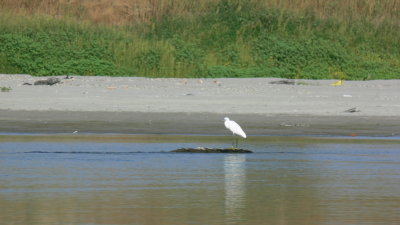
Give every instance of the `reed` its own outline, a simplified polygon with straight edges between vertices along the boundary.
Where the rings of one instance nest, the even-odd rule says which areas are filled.
[[[385,79],[400,78],[400,1],[394,0],[330,0],[203,0],[195,3],[190,0],[43,0],[1,0],[0,5],[0,73],[27,73],[38,75],[71,74],[94,75],[117,75],[159,77],[249,77],[268,76],[294,78],[334,78],[335,74],[344,74],[345,79]]]
[[[195,3],[190,0],[99,0],[95,1],[91,0],[2,0],[0,3],[0,8],[16,12],[30,14],[46,14],[54,16],[70,16],[90,21],[96,23],[128,25],[137,22],[149,21],[155,18],[160,19],[167,15],[182,16],[191,16],[194,12],[203,13],[211,9],[208,7],[220,1],[218,0],[207,0],[199,1]],[[346,0],[333,0],[329,1],[321,0],[246,0],[242,4],[254,4],[260,6],[285,10],[298,13],[309,12],[321,19],[338,19],[349,22],[357,20],[367,20],[377,25],[383,22],[400,23],[400,2],[397,0],[354,0],[350,1]]]

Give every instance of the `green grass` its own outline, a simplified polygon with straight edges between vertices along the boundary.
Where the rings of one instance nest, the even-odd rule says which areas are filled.
[[[1,88],[0,86],[0,91],[3,92],[8,92],[12,90],[10,87],[6,87],[2,86]]]
[[[328,19],[323,20],[308,12],[300,13],[291,13],[278,9],[261,7],[241,1],[222,0],[210,3],[209,9],[201,14],[194,14],[190,17],[166,15],[158,20],[147,23],[116,27],[83,23],[73,19],[58,19],[42,16],[18,16],[6,13],[0,13],[0,73],[22,73],[36,75],[62,75],[66,74],[85,75],[133,76],[160,77],[272,77],[314,79],[342,78],[351,80],[372,79],[400,79],[400,30],[398,24],[385,22],[376,25],[369,21],[357,20],[350,24]]]

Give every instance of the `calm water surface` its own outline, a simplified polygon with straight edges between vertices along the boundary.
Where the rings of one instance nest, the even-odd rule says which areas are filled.
[[[254,154],[199,154],[165,153],[170,150],[181,147],[227,147],[226,143],[214,140],[203,140],[199,143],[185,141],[181,142],[176,137],[171,141],[132,142],[84,141],[80,142],[62,141],[15,141],[3,137],[0,141],[0,224],[152,224],[174,225],[193,224],[395,224],[400,224],[400,141],[358,141],[354,143],[349,141],[289,140],[272,141],[268,138],[252,141],[251,136],[242,147],[254,150]]]

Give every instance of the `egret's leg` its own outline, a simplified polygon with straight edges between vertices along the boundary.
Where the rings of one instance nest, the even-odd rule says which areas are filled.
[[[238,148],[238,139],[240,138],[236,137],[236,148]]]
[[[235,135],[233,133],[232,135],[232,139],[233,137],[232,142],[232,148],[234,148],[235,139]]]

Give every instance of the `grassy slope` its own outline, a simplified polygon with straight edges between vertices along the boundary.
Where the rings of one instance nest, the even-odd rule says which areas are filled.
[[[180,14],[166,13],[139,23],[116,26],[104,25],[95,25],[89,22],[80,22],[73,18],[56,19],[51,16],[29,14],[24,16],[3,11],[0,15],[0,73],[24,73],[36,75],[52,75],[67,74],[166,77],[274,77],[319,79],[334,78],[357,79],[400,79],[400,33],[399,24],[384,20],[376,24],[373,20],[359,19],[346,22],[337,18],[320,18],[314,13],[306,10],[295,12],[258,4],[254,2],[235,0],[215,0],[203,5],[201,10]]]

